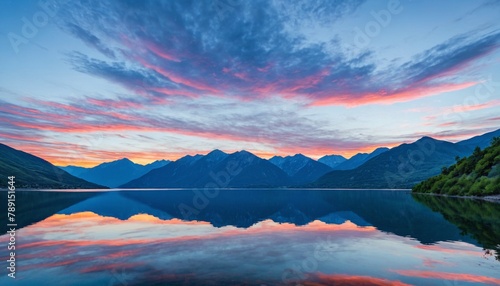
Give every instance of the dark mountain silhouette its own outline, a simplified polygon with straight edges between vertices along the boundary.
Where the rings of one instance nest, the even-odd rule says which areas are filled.
[[[297,154],[293,156],[288,156],[284,157],[280,156],[275,156],[269,159],[269,163],[270,162],[277,166],[290,176],[292,176],[308,163],[308,161],[313,160],[301,154]]]
[[[455,157],[457,156],[462,157],[471,155],[476,147],[484,148],[489,145],[492,139],[500,133],[500,129],[498,130],[455,143],[437,140],[430,137],[424,137],[411,144],[403,144],[389,150],[372,158],[356,169],[343,171],[333,171],[325,175],[309,186],[320,187],[343,188],[411,188],[418,183],[431,177],[440,174],[443,167],[448,167],[456,162]]]
[[[467,147],[471,149],[472,150],[478,147],[482,149],[486,148],[486,147],[490,146],[491,142],[494,137],[500,137],[500,129],[497,130],[473,137],[469,139],[461,141],[456,143],[458,145]]]
[[[350,170],[336,170],[326,174],[311,185],[315,187],[346,188],[410,188],[419,182],[440,173],[442,167],[451,165],[455,160],[455,156],[464,156],[470,152],[469,148],[452,143],[438,140],[428,137],[424,137],[411,144],[403,144],[372,158],[356,169]]]
[[[347,160],[346,158],[340,155],[328,155],[321,157],[318,161],[332,168],[334,168]]]
[[[268,161],[258,157],[251,153],[243,150],[232,154],[216,166],[213,174],[207,175],[206,174],[204,183],[213,182],[216,176],[225,172],[229,174],[229,181],[226,187],[267,187],[271,186],[276,187],[289,185],[290,177],[278,167]],[[225,184],[218,184],[223,188]],[[229,169],[233,169],[232,175]]]
[[[260,186],[285,186],[289,184],[290,178],[286,173],[276,166],[266,160],[260,158],[246,151],[237,152],[229,155],[219,150],[215,150],[210,153],[195,159],[191,157],[184,157],[164,167],[152,171],[137,179],[123,185],[124,188],[173,188],[180,187],[184,188],[195,187],[237,187]]]
[[[148,169],[148,172],[153,169],[159,168],[164,166],[170,163],[172,161],[168,160],[162,159],[161,160],[157,160],[148,164],[144,165],[145,168]]]
[[[330,167],[320,162],[314,160],[301,154],[297,154],[293,156],[280,157],[282,156],[276,156],[268,160],[280,168],[292,178],[291,184],[298,184],[296,185],[304,184],[312,182],[316,180],[323,175],[332,170]]]
[[[98,188],[107,188],[100,185],[88,182],[84,180],[71,175],[67,172],[58,168],[47,161],[25,152],[15,149],[0,143],[0,175],[3,179],[0,187],[7,188],[7,176],[15,176],[15,188],[49,188],[53,189]]]
[[[97,166],[90,168],[78,167],[74,166],[60,167],[62,169],[75,176],[94,183],[110,187],[112,188],[117,187],[131,180],[139,177],[154,169],[167,165],[171,161],[163,160],[159,160],[146,165],[137,164],[126,158],[114,161],[103,163]]]
[[[335,170],[349,170],[354,169],[360,166],[372,158],[373,158],[389,150],[389,148],[384,147],[380,147],[375,150],[371,153],[359,153],[355,155],[349,159],[341,163],[334,167],[332,168]]]
[[[162,167],[153,170],[136,179],[134,179],[122,185],[123,188],[144,188],[191,187],[195,187],[198,178],[211,170],[214,166],[216,164],[225,158],[227,154],[219,150],[215,150],[205,156],[201,155],[197,155],[193,156],[189,155],[183,157]]]

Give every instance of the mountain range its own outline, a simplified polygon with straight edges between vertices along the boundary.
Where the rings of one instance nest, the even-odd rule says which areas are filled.
[[[230,154],[227,154],[219,150],[215,150],[206,155],[196,158],[190,156],[186,156],[161,168],[156,169],[141,177],[123,185],[120,187],[127,188],[184,188],[205,187],[214,188],[237,187],[269,187],[286,186],[290,181],[290,177],[282,170],[268,161],[260,158],[247,151],[241,151]]]
[[[274,156],[268,161],[277,166],[287,174],[291,178],[292,184],[304,184],[310,182],[312,182],[333,169],[331,167],[323,163],[314,160],[301,154],[295,154],[297,155],[284,157],[278,156]]]
[[[167,160],[158,160],[146,165],[137,164],[125,158],[111,162],[103,163],[91,168],[87,168],[74,166],[59,167],[72,175],[93,183],[113,188],[117,187],[134,179],[138,178],[152,170],[166,165],[171,162]]]
[[[217,188],[270,187],[356,188],[410,188],[416,184],[440,173],[442,168],[452,165],[458,157],[470,156],[476,146],[486,148],[494,137],[500,136],[500,129],[488,133],[455,143],[424,137],[412,143],[406,143],[390,149],[384,147],[375,149],[372,153],[360,153],[348,159],[338,155],[328,155],[316,160],[300,154],[285,157],[275,156],[268,160],[260,158],[245,150],[229,154],[219,150],[215,150],[205,155],[187,155],[175,161],[159,160],[147,165],[136,164],[126,158],[111,162],[104,163],[92,168],[70,166],[57,168],[45,160],[11,148],[5,145],[0,145],[0,173],[6,176],[13,174],[19,177],[20,186],[47,188],[97,188],[102,186],[127,188]],[[19,170],[16,174],[10,171],[15,168]]]
[[[494,137],[500,136],[500,129],[470,139],[455,143],[448,142],[434,139],[430,137],[424,137],[410,144],[402,144],[378,155],[370,159],[357,168],[350,170],[336,170],[326,174],[313,183],[308,187],[343,188],[410,188],[420,182],[433,176],[438,175],[443,167],[447,167],[456,162],[455,158],[467,156],[471,154],[476,146],[482,149],[488,146]]]

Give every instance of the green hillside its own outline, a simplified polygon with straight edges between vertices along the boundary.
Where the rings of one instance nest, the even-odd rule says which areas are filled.
[[[492,139],[492,145],[482,150],[478,147],[474,150],[473,154],[467,158],[456,158],[456,163],[449,167],[443,167],[441,174],[424,181],[418,184],[413,188],[413,192],[422,193],[431,193],[451,195],[476,196],[480,196],[500,194],[500,136]]]
[[[100,186],[75,177],[44,160],[31,154],[14,149],[4,144],[0,144],[0,188],[8,188],[8,176],[15,176],[15,188],[28,188],[71,189],[80,188],[84,189],[107,188],[107,187]]]

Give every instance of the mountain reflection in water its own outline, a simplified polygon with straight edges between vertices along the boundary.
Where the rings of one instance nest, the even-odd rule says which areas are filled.
[[[448,285],[500,284],[500,264],[493,257],[499,241],[499,204],[429,197],[414,197],[407,192],[385,191],[243,190],[226,190],[203,202],[195,202],[197,193],[190,190],[164,191],[130,191],[97,193],[69,192],[18,192],[18,204],[27,206],[18,210],[19,221],[17,258],[19,279],[8,281],[6,276],[0,278],[0,283],[8,282],[14,285],[139,285],[297,285]],[[9,237],[2,235],[0,239],[4,244]]]

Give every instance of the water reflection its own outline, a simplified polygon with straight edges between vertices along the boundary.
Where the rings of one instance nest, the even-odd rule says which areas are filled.
[[[39,199],[44,196],[56,196],[59,203],[58,212],[48,215],[48,208],[22,210],[25,217],[34,214],[48,217],[18,230],[18,277],[13,285],[150,285],[295,285],[299,283],[303,285],[451,285],[500,284],[500,263],[484,256],[483,247],[491,247],[499,236],[495,224],[498,220],[498,205],[488,204],[480,206],[490,211],[480,216],[471,212],[468,220],[460,221],[466,224],[473,219],[490,223],[488,232],[480,225],[469,229],[467,234],[454,224],[464,210],[452,205],[445,205],[454,210],[441,213],[431,211],[427,206],[441,208],[428,202],[424,205],[414,200],[409,193],[380,191],[240,191],[223,191],[197,213],[185,218],[179,206],[193,204],[194,193],[190,191],[144,192],[116,192],[93,194],[78,198],[54,193],[35,194]],[[0,277],[0,283],[11,282],[8,277]],[[479,237],[476,233],[478,228],[484,232]],[[476,208],[468,203],[462,207]],[[5,235],[0,238],[2,243],[7,240]]]
[[[415,200],[431,208],[433,211],[441,213],[446,220],[451,222],[461,230],[461,234],[470,235],[482,245],[485,249],[485,255],[496,255],[496,259],[500,262],[500,204],[495,204],[480,200],[476,200],[453,198],[447,198],[439,196],[433,196],[422,194],[413,194]],[[496,250],[493,252],[488,250]]]

